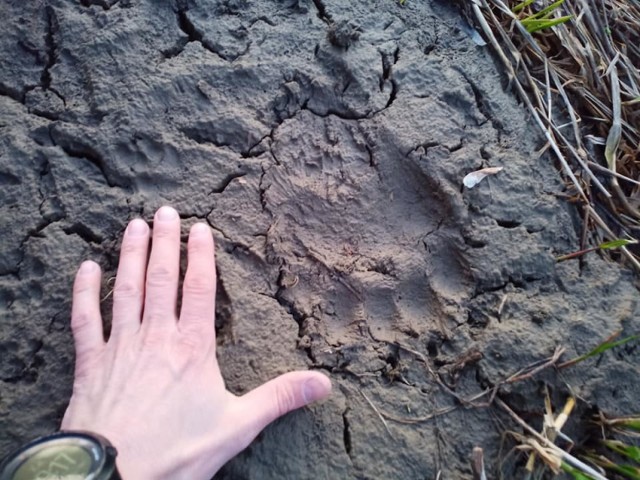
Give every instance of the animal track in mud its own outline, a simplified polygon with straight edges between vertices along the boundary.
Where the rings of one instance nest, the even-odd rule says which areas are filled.
[[[277,298],[300,326],[300,337],[312,338],[302,342],[311,359],[328,345],[344,345],[352,342],[390,340],[400,331],[413,337],[441,326],[443,307],[437,307],[441,301],[438,282],[443,280],[439,271],[428,277],[430,259],[422,244],[427,232],[436,233],[442,224],[442,215],[432,195],[419,180],[407,180],[400,186],[381,178],[377,169],[389,165],[390,159],[384,155],[376,157],[377,167],[371,168],[371,148],[367,146],[366,134],[358,124],[332,116],[321,118],[302,112],[293,119],[285,121],[274,135],[273,148],[280,163],[267,169],[263,181],[265,207],[273,218],[267,237],[269,263],[281,265],[288,276],[297,280],[293,284],[279,287]],[[463,272],[458,268],[448,270],[450,288],[466,283],[455,276]],[[434,248],[446,248],[435,240]],[[407,171],[406,180],[413,176]]]

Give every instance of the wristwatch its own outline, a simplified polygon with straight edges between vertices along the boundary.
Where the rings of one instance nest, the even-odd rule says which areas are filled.
[[[81,431],[62,431],[35,439],[12,453],[0,463],[0,480],[122,480],[117,471],[115,462],[117,451],[104,437],[93,433]]]

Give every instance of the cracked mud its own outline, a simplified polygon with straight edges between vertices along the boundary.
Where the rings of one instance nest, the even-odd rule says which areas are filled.
[[[76,266],[87,257],[100,262],[107,278],[115,274],[119,239],[129,218],[150,218],[158,206],[173,204],[187,224],[206,219],[216,235],[219,275],[217,318],[219,354],[228,388],[239,394],[286,370],[320,368],[331,376],[336,390],[331,400],[280,419],[216,476],[221,479],[390,478],[470,478],[468,458],[473,446],[483,446],[490,471],[497,472],[502,429],[495,409],[460,409],[426,422],[404,424],[387,419],[388,431],[373,408],[408,420],[456,404],[409,350],[426,357],[440,379],[465,398],[565,346],[572,357],[619,329],[632,330],[640,309],[630,273],[595,256],[557,265],[553,256],[577,250],[582,227],[548,156],[538,156],[542,141],[534,137],[525,113],[510,94],[487,49],[476,47],[464,32],[458,12],[445,1],[388,1],[344,3],[332,0],[243,1],[58,0],[25,2],[6,0],[0,6],[5,23],[0,33],[0,210],[0,454],[58,426],[71,390],[73,351],[68,321],[71,282]],[[629,345],[601,358],[596,368],[578,366],[560,376],[553,372],[501,389],[500,397],[535,424],[543,410],[542,383],[550,384],[554,400],[561,402],[571,386],[582,399],[578,416],[600,409],[611,415],[637,413],[639,348]],[[461,190],[464,174],[485,166],[503,166],[505,170],[471,190]],[[505,466],[507,479],[519,467],[513,461]]]

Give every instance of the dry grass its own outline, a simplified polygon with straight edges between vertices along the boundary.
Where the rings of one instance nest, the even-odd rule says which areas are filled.
[[[550,0],[536,1],[522,8],[522,3],[503,0],[463,0],[464,10],[472,23],[481,31],[505,67],[510,83],[529,110],[537,127],[542,131],[549,147],[557,159],[574,199],[582,210],[585,222],[581,248],[586,249],[617,238],[640,241],[640,2],[636,0],[568,0],[551,9],[544,19],[558,24],[531,33],[526,21],[553,4]],[[639,253],[623,246],[618,249],[636,270],[640,271]]]

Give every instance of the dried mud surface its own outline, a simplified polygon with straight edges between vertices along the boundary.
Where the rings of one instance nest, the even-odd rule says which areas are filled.
[[[220,282],[217,320],[220,357],[228,387],[239,394],[281,372],[302,368],[322,369],[330,375],[336,388],[331,400],[280,419],[216,476],[221,479],[396,479],[469,478],[468,458],[473,446],[483,446],[492,476],[497,472],[502,430],[516,427],[497,408],[460,408],[429,421],[407,424],[388,420],[388,431],[372,407],[409,420],[457,403],[406,347],[426,357],[433,372],[463,398],[480,392],[522,367],[551,355],[558,344],[567,347],[566,358],[582,353],[615,330],[637,330],[638,293],[628,272],[597,257],[556,265],[553,256],[578,249],[581,226],[574,207],[562,198],[564,189],[549,157],[536,155],[542,144],[485,48],[477,47],[466,34],[458,13],[448,2],[407,0],[404,8],[391,0],[363,2],[328,0],[245,0],[154,2],[150,0],[3,1],[0,5],[0,257],[0,453],[57,428],[71,390],[73,353],[69,324],[70,286],[75,267],[86,257],[100,262],[107,278],[115,273],[119,239],[129,218],[151,218],[157,206],[173,204],[187,225],[205,219],[215,231]],[[610,414],[637,413],[639,348],[631,345],[559,374],[552,371],[499,390],[502,399],[538,427],[543,409],[542,384],[548,384],[558,406],[572,387],[582,400],[575,419],[586,419],[596,408]],[[505,170],[471,190],[461,189],[463,175],[484,166],[503,166]],[[503,466],[508,477],[519,468],[513,458]],[[586,434],[574,421],[568,432],[580,438]]]

